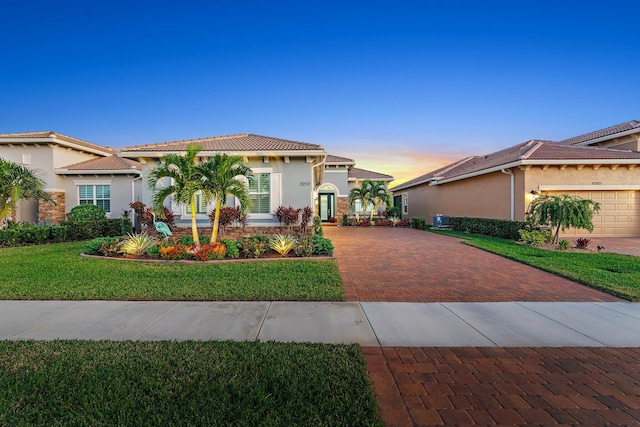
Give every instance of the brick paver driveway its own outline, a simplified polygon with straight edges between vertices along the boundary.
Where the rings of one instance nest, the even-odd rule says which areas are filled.
[[[388,426],[447,425],[640,425],[640,349],[636,348],[393,348],[365,347],[363,350],[383,421]],[[615,297],[463,244],[457,239],[417,230],[380,228],[326,227],[325,233],[333,242],[347,297],[351,301],[462,302],[485,301],[616,301]]]
[[[488,302],[511,301],[618,301],[618,298],[542,271],[460,243],[460,239],[407,228],[363,227],[324,227],[325,235],[333,241],[340,271],[348,301],[377,302]]]

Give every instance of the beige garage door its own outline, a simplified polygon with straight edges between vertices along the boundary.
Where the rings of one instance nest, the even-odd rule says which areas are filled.
[[[590,234],[584,230],[577,230],[571,229],[566,231],[564,235],[570,237],[574,236],[607,237],[621,237],[640,236],[640,191],[610,191],[555,191],[547,193],[555,195],[562,194],[567,194],[595,201],[601,204],[600,213],[594,216],[594,231]]]

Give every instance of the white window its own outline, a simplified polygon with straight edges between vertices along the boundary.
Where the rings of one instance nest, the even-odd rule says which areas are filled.
[[[206,214],[207,212],[207,204],[204,197],[201,192],[197,192],[195,196],[196,215],[197,214]],[[191,213],[191,205],[187,203],[186,208],[186,213],[190,215]]]
[[[408,214],[408,193],[403,193],[402,196],[402,210],[403,214]]]
[[[78,185],[79,193],[79,204],[91,204],[96,205],[104,209],[107,213],[110,212],[110,185]]]
[[[253,178],[249,183],[249,196],[253,204],[251,209],[251,213],[258,214],[268,214],[271,210],[271,191],[270,187],[271,177],[271,173],[254,173]]]

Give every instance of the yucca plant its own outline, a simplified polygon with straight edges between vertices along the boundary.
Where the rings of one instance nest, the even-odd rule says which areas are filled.
[[[124,254],[137,256],[144,255],[147,251],[149,249],[155,245],[156,241],[145,233],[137,234],[133,234],[129,233],[122,244],[120,248],[119,252]]]
[[[297,243],[297,239],[290,235],[281,235],[279,234],[270,239],[269,244],[270,248],[274,250],[284,257],[291,251]]]

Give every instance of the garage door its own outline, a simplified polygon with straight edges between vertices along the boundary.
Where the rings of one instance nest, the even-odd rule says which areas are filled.
[[[566,231],[564,235],[570,237],[581,235],[582,236],[588,235],[591,237],[621,237],[640,236],[640,191],[619,191],[610,190],[608,191],[555,191],[547,193],[554,195],[567,194],[598,202],[601,206],[600,212],[594,216],[594,231],[590,234],[584,230],[577,230],[571,229]]]

